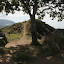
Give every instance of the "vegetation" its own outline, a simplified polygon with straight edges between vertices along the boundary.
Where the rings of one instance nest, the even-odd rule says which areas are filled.
[[[62,5],[64,2],[63,0],[33,0],[31,1],[31,0],[12,0],[12,1],[8,1],[8,0],[4,1],[4,0],[0,1],[0,11],[2,11],[4,8],[5,7],[5,11],[7,15],[10,12],[14,13],[14,10],[16,10],[19,11],[20,9],[19,7],[21,7],[22,6],[23,7],[23,11],[29,14],[31,21],[32,44],[34,44],[34,45],[37,44],[37,31],[36,31],[36,21],[35,21],[35,15],[37,14],[39,18],[43,18],[45,16],[45,12],[46,10],[50,10],[50,12],[47,13],[50,14],[50,17],[52,17],[53,20],[55,17],[58,17],[59,18],[59,22],[60,20],[64,19],[64,15],[62,14],[64,11],[63,9],[64,9]],[[41,11],[40,8],[45,6],[45,8],[42,9]],[[57,7],[59,11],[56,10]],[[53,4],[54,6],[51,5]],[[6,5],[5,5],[6,2]],[[3,2],[5,2],[3,3]],[[48,7],[46,8],[46,7]],[[55,9],[55,10],[54,10]]]
[[[31,20],[27,21],[27,23],[26,27],[27,31],[26,35],[29,36],[31,36],[31,26],[30,21]]]
[[[42,36],[46,36],[45,41],[44,39],[44,43],[43,41],[42,44],[38,46],[27,45],[23,46],[18,46],[18,51],[16,46],[16,49],[12,47],[12,48],[9,49],[17,50],[16,51],[12,53],[12,57],[11,58],[13,61],[18,63],[19,62],[25,62],[30,64],[30,63],[32,60],[37,58],[38,57],[45,57],[59,55],[64,54],[64,36],[57,30],[50,26],[39,20],[36,20],[36,24],[37,28],[38,38],[41,38]],[[8,28],[10,33],[10,31],[13,27],[12,26],[17,26],[18,27],[21,23],[16,24],[18,25],[15,24],[11,26],[12,27],[8,26],[10,27],[7,27],[0,29],[5,32],[3,33],[5,33],[7,38],[9,41],[12,40],[14,41],[22,37],[23,31],[23,30],[24,26],[21,31],[22,31],[21,33],[17,32],[17,33],[13,31],[17,31],[17,30],[12,29],[14,30],[12,30],[13,32],[11,34],[7,32]],[[26,26],[26,32],[27,30],[26,35],[29,37],[31,37],[31,28],[30,21],[25,21],[27,22],[23,22],[21,26],[23,26],[23,23],[26,23],[27,28]],[[6,51],[6,53],[9,53],[9,51],[10,50],[1,48],[0,53],[4,55]],[[19,28],[21,28],[20,26]]]
[[[4,33],[0,30],[0,46],[5,46],[8,42],[6,37]]]
[[[22,36],[22,34],[9,34],[7,35],[6,36],[8,41],[14,41],[20,39]]]
[[[57,31],[55,31],[51,34],[47,36],[43,44],[44,48],[46,46],[47,51],[45,52],[49,51],[47,52],[51,52],[48,54],[52,55],[56,54],[55,55],[59,53],[61,53],[61,51],[64,51],[64,37],[61,33],[56,30]]]
[[[10,53],[10,50],[4,47],[0,47],[0,55],[2,55]]]
[[[1,29],[5,34],[7,38],[8,41],[12,41],[15,40],[13,41],[20,39],[23,35],[23,28],[24,28],[23,24],[26,23],[26,35],[27,37],[31,37],[32,36],[31,31],[31,26],[30,22],[32,21],[29,20],[21,23],[17,23],[11,26],[6,27]],[[40,39],[42,39],[40,38],[46,34],[47,35],[53,32],[55,29],[52,27],[39,20],[36,20],[37,33],[37,37]]]
[[[8,41],[10,41],[17,40],[21,38],[23,34],[23,23],[18,23],[14,24],[10,26],[0,29],[2,32],[3,30],[3,32],[6,36]]]
[[[0,48],[0,54],[4,54],[3,48]]]
[[[37,19],[36,20],[36,25],[37,29],[36,27],[37,33],[37,37],[40,38],[41,38],[41,36],[47,35],[53,32],[55,29],[47,24],[44,24],[46,23],[41,21]],[[25,34],[31,36],[31,23],[30,25],[31,21],[29,20],[27,24],[26,30],[27,28],[27,34]]]
[[[31,62],[34,59],[38,57],[48,57],[48,56],[57,56],[58,55],[58,56],[61,55],[63,53],[64,54],[63,50],[64,51],[64,48],[61,49],[60,45],[58,44],[58,47],[56,46],[56,43],[58,43],[58,41],[55,42],[55,44],[54,44],[54,41],[50,39],[47,40],[47,39],[44,41],[44,43],[41,45],[40,46],[30,46],[30,45],[26,45],[26,46],[20,46],[19,50],[14,53],[14,55],[12,56],[12,58],[15,62],[27,62],[28,63]],[[59,42],[63,48],[64,45],[63,43]],[[55,36],[57,37],[56,35],[52,36],[52,39],[54,39]],[[58,49],[59,46],[59,49]],[[50,40],[48,41],[48,40]],[[51,35],[50,35],[51,36]],[[51,37],[50,37],[51,38]],[[63,38],[63,37],[62,37]],[[58,39],[57,39],[58,40]],[[62,40],[61,41],[62,41]],[[50,41],[51,41],[51,42]]]
[[[15,24],[11,25],[13,26],[9,26],[5,28],[0,29],[5,33],[10,34],[15,34],[22,33],[23,25],[22,23],[17,23]]]
[[[10,1],[6,0],[1,0],[0,3],[0,10],[1,12],[4,8],[7,15],[9,12],[14,13],[15,10],[19,11],[20,10],[19,6],[20,8],[22,5],[23,9],[22,10],[27,13],[29,14],[31,21],[30,23],[32,24],[30,25],[27,25],[27,35],[30,35],[28,34],[32,35],[32,44],[35,45],[39,45],[37,41],[37,36],[43,36],[44,33],[46,36],[47,36],[44,42],[41,46],[26,46],[21,48],[21,51],[18,50],[17,52],[19,53],[15,53],[12,57],[12,59],[19,62],[19,61],[26,62],[24,61],[29,61],[31,59],[40,55],[41,56],[48,56],[57,55],[62,51],[64,51],[64,46],[63,48],[64,44],[64,36],[56,31],[55,30],[54,28],[47,27],[49,26],[47,25],[44,26],[45,23],[43,23],[40,21],[35,20],[35,15],[37,14],[39,18],[39,19],[44,17],[46,13],[45,12],[46,10],[50,10],[51,11],[47,13],[50,14],[50,18],[51,16],[53,20],[56,16],[57,17],[60,18],[57,20],[62,21],[60,20],[64,19],[64,13],[63,15],[64,9],[64,5],[63,7],[64,1],[64,0],[14,0]],[[22,24],[19,23],[19,26],[18,24],[14,24],[12,28],[12,26],[6,27],[8,28],[3,28],[2,31],[8,35],[9,35],[12,40],[17,39],[20,37],[19,34],[23,32],[22,31],[21,29],[23,28]],[[2,47],[0,51],[2,55],[3,52],[4,54]],[[12,38],[14,36],[16,37],[15,34],[18,34],[17,37],[18,38]],[[45,6],[45,8],[41,10],[39,9],[43,7]],[[57,9],[60,11],[55,10]],[[30,27],[28,26],[32,26]],[[29,31],[28,29],[29,28]]]
[[[13,60],[19,62],[20,61],[24,62],[25,61],[30,61],[31,57],[30,51],[28,47],[26,47],[22,46],[20,51],[15,51],[19,53],[15,53],[12,57]]]
[[[28,62],[32,60],[33,59],[35,59],[33,58],[37,56],[39,52],[39,48],[37,47],[32,46],[28,45],[26,46],[21,46],[19,51],[16,51],[14,55],[12,57],[13,60],[17,62],[21,61],[22,62]],[[17,54],[17,52],[18,52],[18,53]]]

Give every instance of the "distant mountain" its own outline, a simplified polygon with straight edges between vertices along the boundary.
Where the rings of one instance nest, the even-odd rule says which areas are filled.
[[[14,22],[10,20],[6,20],[0,19],[0,28],[1,28],[12,25],[14,24]]]

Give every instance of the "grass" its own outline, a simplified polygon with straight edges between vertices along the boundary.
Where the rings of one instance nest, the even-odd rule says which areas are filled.
[[[12,56],[14,57],[12,57],[14,61],[20,62],[19,61],[25,62],[23,61],[29,61],[31,58],[32,57],[28,54],[24,52],[19,52],[16,54]]]
[[[6,35],[6,36],[8,40],[8,41],[12,41],[20,39],[22,36],[22,34],[10,34]]]
[[[0,29],[6,36],[7,40],[10,41],[15,41],[21,38],[23,33],[23,23],[17,23],[15,24],[14,24],[10,26]],[[5,42],[4,41],[4,43],[5,43]]]

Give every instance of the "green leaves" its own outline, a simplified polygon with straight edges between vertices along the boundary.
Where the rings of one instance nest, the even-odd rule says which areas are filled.
[[[50,14],[50,16],[55,18],[55,17],[58,17],[62,19],[64,19],[64,14],[63,14],[63,11],[64,11],[64,0],[11,0],[11,1],[8,1],[8,0],[0,0],[0,13],[2,10],[5,9],[5,11],[7,14],[11,12],[11,13],[14,13],[14,10],[20,11],[20,8],[19,7],[21,7],[22,5],[23,9],[22,10],[26,13],[28,13],[30,15],[34,14],[32,13],[32,9],[33,11],[36,14],[36,12],[37,12],[37,15],[40,15],[41,14],[41,18],[44,17],[43,14],[46,10],[52,10],[50,12],[48,12]],[[40,8],[42,9],[41,11],[42,13],[39,13],[37,11]],[[56,10],[56,11],[52,11],[55,10],[57,8],[59,11]],[[42,7],[45,8],[45,9],[42,9]],[[49,7],[46,9],[45,7]],[[58,13],[60,11],[61,13]],[[58,12],[56,13],[56,12]],[[51,15],[52,14],[52,15]]]
[[[3,9],[3,5],[0,5],[0,13]]]

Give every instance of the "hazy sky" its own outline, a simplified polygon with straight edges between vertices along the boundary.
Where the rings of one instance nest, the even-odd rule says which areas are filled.
[[[25,14],[21,11],[17,12],[16,10],[15,13],[16,14],[12,14],[10,13],[7,15],[0,13],[0,19],[12,20],[13,21],[17,23],[18,22],[20,22],[25,21],[30,19],[29,15],[27,14]],[[58,22],[56,17],[54,20],[50,20],[52,19],[48,16],[50,15],[46,15],[42,21],[43,21],[55,28],[60,28],[64,29],[64,19],[62,22]]]

